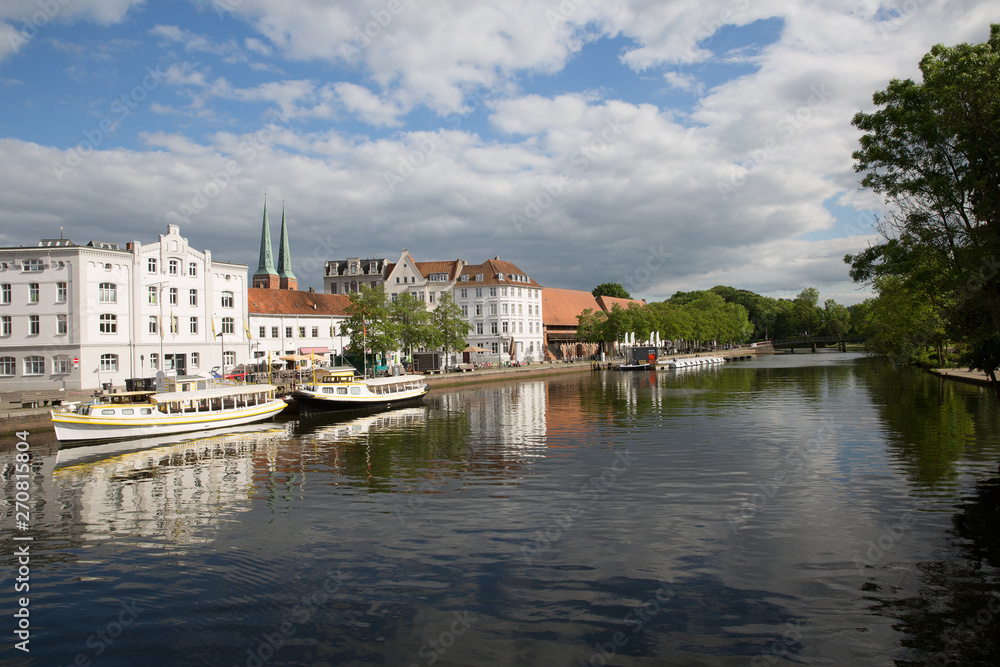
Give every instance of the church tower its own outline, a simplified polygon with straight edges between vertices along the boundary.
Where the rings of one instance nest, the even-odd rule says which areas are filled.
[[[258,268],[253,276],[252,288],[276,289],[280,287],[279,275],[274,266],[265,194],[264,208]],[[282,234],[284,238],[284,225],[283,224]]]
[[[285,213],[283,205],[279,247],[278,271],[279,285],[279,289],[297,290],[297,279],[292,270]]]

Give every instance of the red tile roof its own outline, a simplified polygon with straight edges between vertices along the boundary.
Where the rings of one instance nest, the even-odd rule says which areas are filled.
[[[552,288],[542,288],[542,309],[543,325],[548,326],[569,326],[576,327],[578,323],[577,316],[583,313],[585,309],[599,310],[600,306],[591,293],[586,291]]]
[[[469,275],[468,282],[459,282],[458,286],[501,285],[509,285],[517,287],[532,287],[541,288],[540,284],[533,280],[514,264],[495,257],[479,265],[466,265],[458,276]],[[483,274],[483,280],[479,281],[474,280],[477,274]],[[505,277],[504,281],[497,278],[501,272]],[[520,280],[512,280],[511,276],[524,277]]]
[[[605,312],[610,312],[614,305],[618,305],[625,310],[634,304],[643,305],[647,304],[644,300],[627,299],[605,296],[597,297],[597,302]]]
[[[426,279],[432,273],[447,273],[449,281],[456,279],[459,274],[459,268],[462,264],[461,260],[453,260],[449,261],[437,261],[413,262],[421,275]]]
[[[346,316],[346,307],[350,301],[348,295],[336,295],[294,290],[279,290],[255,288],[248,288],[249,314],[290,315]]]

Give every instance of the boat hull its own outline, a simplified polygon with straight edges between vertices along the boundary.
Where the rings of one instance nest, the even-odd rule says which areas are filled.
[[[284,400],[276,399],[265,403],[249,407],[201,414],[189,413],[170,415],[160,414],[138,419],[102,419],[98,416],[52,412],[51,418],[57,439],[63,441],[111,440],[183,433],[222,428],[253,423],[271,418],[283,410],[285,406]]]
[[[320,412],[368,409],[376,408],[381,409],[418,402],[429,392],[426,386],[421,390],[390,395],[376,396],[335,396],[327,397],[305,392],[294,392],[293,397],[297,403],[301,413],[306,414]]]

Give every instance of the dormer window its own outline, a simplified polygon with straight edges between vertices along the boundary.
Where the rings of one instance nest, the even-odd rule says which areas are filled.
[[[468,282],[469,280],[469,275],[467,274],[462,274],[461,277],[461,282]]]
[[[498,280],[502,281],[505,280],[505,277],[503,273],[498,273]]]
[[[479,282],[483,281],[483,274],[480,273],[475,275],[475,280]]]

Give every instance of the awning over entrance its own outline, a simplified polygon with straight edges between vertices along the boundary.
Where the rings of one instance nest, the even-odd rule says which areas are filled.
[[[309,353],[324,354],[329,353],[329,347],[302,347],[298,349],[300,354],[311,354]]]

